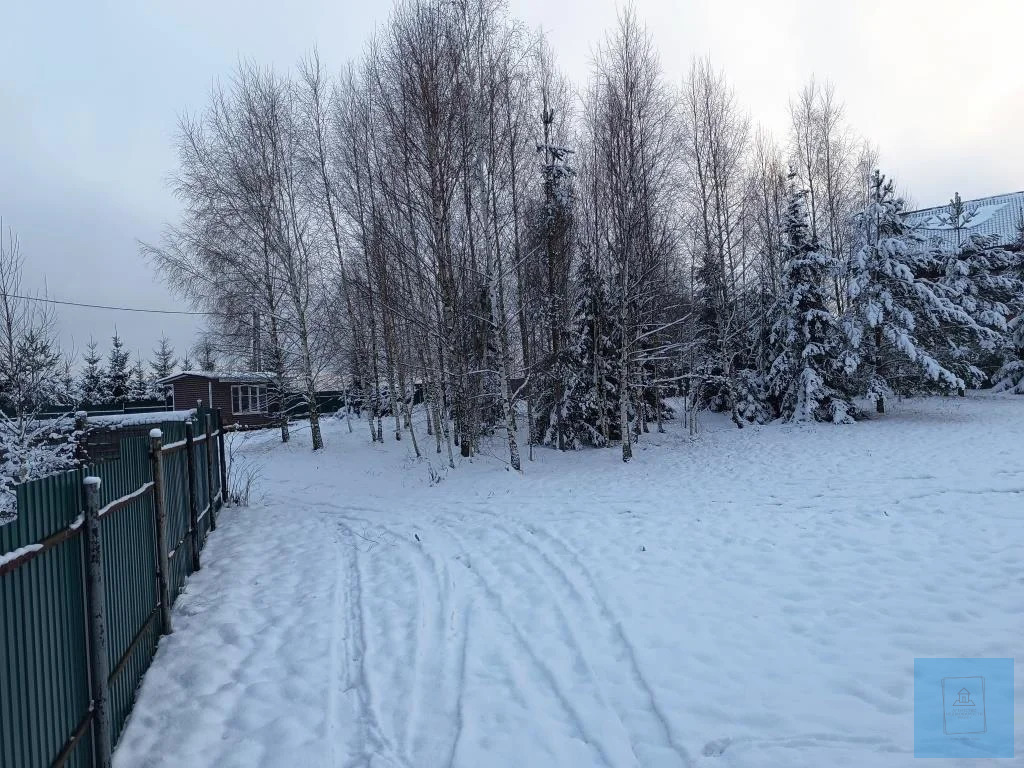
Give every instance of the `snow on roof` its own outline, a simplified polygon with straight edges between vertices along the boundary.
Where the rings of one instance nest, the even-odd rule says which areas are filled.
[[[971,235],[996,235],[1001,244],[1007,244],[1015,240],[1018,234],[1016,226],[1018,219],[1024,212],[1024,191],[992,196],[964,202],[966,213],[960,235],[962,241]],[[947,204],[905,213],[905,222],[928,241],[936,239],[944,246],[954,248],[958,242],[949,204]]]
[[[219,371],[191,371],[182,371],[157,380],[155,384],[167,384],[184,377],[195,377],[217,381],[224,381],[248,383],[262,383],[271,381],[275,378],[275,374],[271,372]]]

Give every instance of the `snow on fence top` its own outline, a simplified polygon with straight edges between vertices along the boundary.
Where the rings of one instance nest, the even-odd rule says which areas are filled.
[[[189,421],[196,413],[195,409],[187,410],[159,411],[140,413],[118,414],[99,416],[90,416],[88,420],[90,424],[113,428],[121,427],[142,426],[150,424],[157,424],[162,422]]]
[[[8,553],[0,555],[0,566],[19,559],[28,554],[42,550],[42,544],[34,543],[16,549]]]

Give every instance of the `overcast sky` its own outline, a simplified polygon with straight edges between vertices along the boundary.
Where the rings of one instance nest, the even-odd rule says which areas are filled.
[[[176,0],[172,3],[102,2],[12,2],[6,5],[0,30],[0,216],[19,233],[32,287],[46,287],[51,299],[172,309],[176,303],[137,254],[136,239],[156,241],[164,222],[175,219],[179,206],[165,183],[175,164],[171,141],[179,113],[202,109],[214,77],[227,74],[241,56],[286,69],[315,45],[332,70],[361,53],[365,41],[390,12],[386,0]],[[727,75],[754,119],[783,137],[788,126],[787,101],[812,74],[835,85],[851,124],[881,147],[883,166],[920,206],[945,203],[955,190],[969,198],[1024,189],[1024,61],[1021,48],[1024,0],[636,0],[636,8],[653,33],[668,78],[680,81],[693,55],[708,55]],[[544,26],[558,53],[561,66],[579,84],[586,78],[592,46],[614,21],[618,4],[610,0],[512,0],[512,13],[533,27]],[[58,310],[63,341],[80,351],[91,335],[105,343],[116,326],[129,347],[147,357],[162,330],[182,349],[198,327],[192,318],[65,308]]]

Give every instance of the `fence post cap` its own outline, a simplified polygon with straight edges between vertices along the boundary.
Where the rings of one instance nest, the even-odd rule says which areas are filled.
[[[102,479],[97,476],[88,476],[83,479],[83,485],[88,486],[95,486],[98,490],[102,483]]]
[[[162,430],[158,428],[155,428],[150,431],[149,435],[151,439],[162,439],[163,435],[162,434]]]

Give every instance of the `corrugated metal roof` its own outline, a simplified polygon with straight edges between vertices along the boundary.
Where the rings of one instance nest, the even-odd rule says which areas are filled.
[[[1018,219],[1024,212],[1024,191],[992,196],[964,202],[966,214],[960,234],[961,242],[973,234],[998,236],[1001,244],[1008,244],[1018,237],[1017,225]],[[906,222],[928,241],[938,240],[943,246],[951,249],[957,246],[957,235],[953,222],[949,204],[905,213],[904,218]]]

